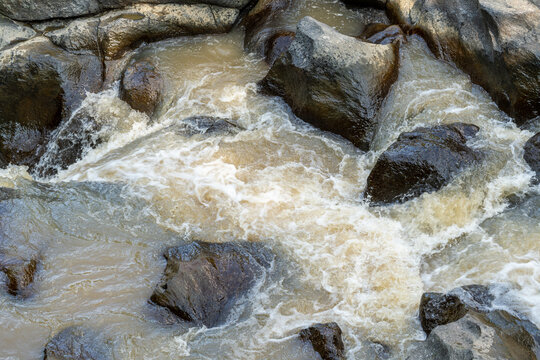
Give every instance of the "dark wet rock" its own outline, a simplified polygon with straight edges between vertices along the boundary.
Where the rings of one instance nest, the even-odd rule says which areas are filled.
[[[0,149],[7,162],[31,166],[36,163],[48,140],[50,133],[79,106],[87,91],[96,92],[101,88],[101,63],[97,57],[89,55],[77,55],[69,54],[53,45],[45,37],[38,37],[15,46],[0,53],[0,120]]]
[[[398,64],[397,55],[398,49],[396,44],[382,45],[371,44],[339,33],[332,28],[309,17],[300,20],[294,40],[286,52],[277,59],[261,83],[262,90],[267,93],[282,96],[297,116],[323,130],[330,131],[345,137],[362,150],[368,150],[372,139],[378,110],[397,74]]]
[[[13,21],[8,18],[4,17],[0,14],[0,50],[1,50],[9,46],[29,39],[36,35],[36,32],[31,28],[22,24]]]
[[[283,28],[281,19],[292,4],[292,0],[259,0],[256,4],[242,20],[242,24],[245,29],[244,47],[250,52],[254,52],[261,56],[267,56],[270,46],[269,42],[277,33],[289,32],[294,29]]]
[[[128,66],[124,72],[120,84],[120,98],[128,103],[134,109],[145,113],[150,116],[152,115],[161,101],[163,89],[163,80],[160,74],[152,63],[146,60],[141,60],[133,63]]]
[[[458,320],[464,316],[467,312],[465,306],[457,296],[449,295],[438,293],[428,293],[423,293],[420,304],[420,321],[423,329],[428,335],[436,326],[447,324]]]
[[[107,345],[100,335],[95,330],[80,326],[73,326],[63,330],[53,337],[47,344],[44,351],[44,360],[105,360],[112,359],[111,349]]]
[[[457,66],[470,75],[472,80],[486,89],[500,108],[514,118],[518,125],[540,114],[540,79],[538,75],[540,67],[540,7],[530,0],[389,0],[387,6],[394,19],[424,36],[434,53],[441,57],[453,60]]]
[[[368,42],[376,44],[388,44],[392,43],[396,41],[405,41],[405,35],[402,29],[397,25],[390,25],[377,23],[367,25],[360,37],[362,39]]]
[[[379,157],[367,180],[366,194],[374,204],[387,204],[397,202],[403,202],[427,192],[436,191],[446,185],[462,170],[482,158],[482,153],[467,146],[467,141],[476,135],[479,129],[474,125],[458,123],[448,125],[441,125],[428,128],[418,128],[411,132],[402,133],[394,143]]]
[[[316,324],[300,331],[299,335],[302,341],[311,344],[315,352],[319,354],[322,360],[345,360],[344,351],[344,346],[342,338],[342,332],[338,324],[331,322],[333,323]]]
[[[231,312],[238,304],[239,300],[249,292],[261,276],[271,260],[264,248],[251,243],[208,243],[195,241],[189,244],[170,248],[164,253],[167,263],[163,278],[151,297],[151,301],[156,304],[167,308],[174,314],[191,326],[199,326],[214,327],[225,323]]]
[[[4,273],[6,278],[6,282],[7,292],[12,295],[25,298],[31,295],[31,285],[33,284],[34,278],[37,268],[38,262],[38,258],[25,259],[0,252],[0,271]]]
[[[373,7],[381,9],[384,9],[386,6],[387,0],[344,0],[345,2],[346,3],[362,7]]]
[[[536,181],[540,181],[540,133],[538,133],[532,137],[525,143],[524,148],[524,154],[523,156],[525,160],[531,168],[536,174]]]
[[[204,116],[195,116],[183,120],[180,124],[175,125],[178,132],[185,136],[192,136],[200,134],[203,135],[228,135],[238,133],[239,128],[228,120],[227,119]]]
[[[266,61],[270,66],[276,61],[278,57],[286,51],[294,39],[295,35],[293,32],[280,32],[271,37],[268,41],[268,45],[266,49],[266,53],[265,55]]]
[[[120,10],[112,11],[99,16],[81,19],[76,19],[63,28],[45,34],[55,44],[69,51],[90,51],[96,55],[108,60],[120,58],[127,51],[137,46],[143,42],[155,41],[178,36],[227,32],[231,29],[239,14],[239,9],[197,4],[139,4]]]
[[[1,13],[15,20],[28,21],[44,20],[60,18],[72,18],[96,14],[107,10],[118,9],[133,5],[142,3],[165,4],[175,2],[170,0],[78,0],[74,1],[58,0],[2,0],[0,3],[0,13]],[[190,3],[216,5],[222,7],[226,7],[240,9],[246,6],[250,0],[187,0],[182,3]]]
[[[457,321],[436,327],[430,334],[425,342],[420,345],[407,359],[430,359],[451,360],[474,359],[484,360],[495,359],[511,359],[515,360],[536,359],[540,356],[540,332],[536,326],[527,320],[521,319],[503,310],[496,310],[486,313],[471,311]]]

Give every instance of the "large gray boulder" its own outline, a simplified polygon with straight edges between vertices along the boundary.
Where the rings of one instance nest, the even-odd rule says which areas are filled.
[[[424,36],[434,53],[443,58],[448,58],[455,62],[457,66],[470,75],[472,80],[486,89],[500,108],[514,118],[518,124],[540,115],[540,78],[538,74],[540,70],[540,7],[532,0],[388,0],[387,6],[394,19]]]
[[[100,16],[78,19],[69,23],[63,28],[48,32],[44,34],[55,44],[66,50],[74,52],[88,51],[107,60],[119,58],[128,50],[138,45],[144,41],[154,41],[177,36],[227,32],[231,29],[239,14],[238,9],[196,4],[192,5],[178,4],[138,4],[119,10],[112,11]]]
[[[96,92],[100,89],[102,82],[102,62],[96,57],[88,54],[72,55],[55,46],[46,37],[37,37],[0,52],[0,123],[1,135],[0,140],[0,151],[7,162],[32,166],[37,161],[50,133],[79,106],[87,91]]]
[[[298,25],[295,38],[287,50],[274,63],[269,72],[261,83],[263,91],[283,97],[297,116],[321,129],[341,135],[363,150],[368,150],[376,123],[376,116],[381,103],[396,77],[398,68],[398,49],[397,44],[382,45],[369,43],[341,34],[329,26],[317,21],[310,17],[305,17]]]
[[[71,1],[61,0],[2,0],[0,3],[0,13],[15,20],[26,21],[32,21],[53,19],[60,18],[72,18],[85,16],[99,13],[107,10],[118,9],[137,4],[159,4],[174,3],[174,0],[75,0]],[[199,3],[240,9],[247,5],[250,0],[185,0],[180,3]]]

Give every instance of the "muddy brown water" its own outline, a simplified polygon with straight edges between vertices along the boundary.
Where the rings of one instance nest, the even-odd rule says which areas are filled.
[[[516,308],[540,324],[540,227],[534,201],[523,208],[509,208],[509,195],[539,192],[529,185],[532,173],[522,158],[522,145],[533,133],[519,130],[498,110],[487,94],[453,66],[435,59],[421,39],[412,36],[402,48],[400,74],[382,108],[372,152],[363,153],[339,137],[318,130],[296,118],[281,100],[257,94],[255,83],[269,70],[263,60],[243,51],[243,33],[237,29],[230,34],[173,39],[146,46],[140,56],[151,58],[166,77],[167,93],[156,118],[151,121],[119,100],[115,89],[89,95],[84,104],[98,120],[109,126],[105,142],[55,178],[34,183],[23,168],[12,167],[0,172],[0,185],[17,189],[20,196],[13,210],[3,220],[22,245],[40,249],[42,261],[35,284],[35,295],[24,302],[4,294],[0,295],[0,359],[40,359],[47,340],[67,325],[86,324],[104,333],[119,359],[311,359],[314,355],[301,346],[293,334],[315,322],[335,321],[342,327],[348,359],[372,359],[370,341],[390,345],[393,359],[402,359],[408,345],[424,337],[415,315],[423,291],[445,291],[468,283],[499,284],[504,301],[498,305]],[[230,323],[213,330],[161,324],[154,310],[147,302],[165,266],[162,250],[187,239],[218,242],[238,239],[266,243],[278,256],[273,268],[231,317]],[[372,208],[361,198],[368,174],[380,153],[402,132],[421,126],[457,121],[473,123],[482,129],[473,144],[487,153],[485,163],[467,172],[441,190],[406,203],[385,208]],[[307,1],[291,14],[290,23],[310,14],[346,33],[358,32],[358,14],[335,1]],[[243,129],[235,134],[185,137],[174,125],[192,114],[226,118]]]

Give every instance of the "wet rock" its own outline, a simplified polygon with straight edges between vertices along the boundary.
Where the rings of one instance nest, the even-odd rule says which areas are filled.
[[[120,84],[120,98],[128,103],[134,109],[145,113],[150,116],[153,114],[161,100],[163,89],[163,79],[152,63],[147,60],[140,60],[129,65],[124,72]]]
[[[362,7],[373,7],[381,9],[384,9],[386,6],[387,0],[345,0],[346,3]]]
[[[227,119],[204,116],[195,116],[183,120],[180,124],[175,125],[178,132],[185,136],[204,135],[228,135],[238,133],[239,128],[228,120]]]
[[[438,293],[423,293],[420,304],[420,321],[423,329],[428,335],[436,326],[447,324],[458,320],[464,316],[467,312],[465,305],[460,300],[457,296]]]
[[[0,15],[0,50],[1,50],[11,45],[27,40],[36,35],[36,33],[33,29],[29,27],[15,22],[7,18]]]
[[[405,41],[405,35],[402,29],[397,25],[390,25],[378,23],[375,23],[367,25],[360,37],[362,39],[368,42],[376,44],[388,44],[392,43],[396,41]]]
[[[75,55],[69,54],[53,45],[50,41],[43,37],[37,37],[0,52],[0,112],[0,150],[7,162],[31,166],[36,163],[52,131],[79,106],[87,91],[97,92],[101,86],[101,63],[98,58],[90,55]]]
[[[299,333],[301,340],[307,343],[310,343],[314,351],[319,354],[322,360],[345,360],[344,351],[344,346],[342,338],[342,332],[340,328],[336,323],[332,322],[333,323],[316,324],[308,328],[301,330]]]
[[[52,338],[47,344],[44,350],[44,360],[105,360],[112,359],[111,349],[107,346],[105,342],[98,333],[88,328],[80,326],[73,326],[63,330]]]
[[[418,128],[411,132],[403,133],[397,139],[378,159],[367,180],[366,194],[374,204],[388,204],[396,202],[403,202],[427,192],[436,191],[446,185],[462,170],[482,158],[480,152],[467,146],[467,141],[476,135],[479,129],[474,125],[458,123],[448,125],[441,125],[428,128]]]
[[[294,39],[295,35],[293,32],[282,32],[274,35],[268,41],[268,45],[266,49],[266,55],[265,53],[266,62],[271,66],[279,56],[286,51]]]
[[[524,148],[524,154],[523,156],[525,160],[531,168],[536,174],[536,181],[540,181],[540,133],[538,133],[532,137],[525,143]]]
[[[231,29],[239,14],[239,10],[231,8],[196,4],[192,5],[180,4],[137,4],[121,10],[115,10],[99,16],[71,21],[65,28],[46,33],[53,43],[69,51],[90,51],[108,60],[120,58],[125,52],[137,46],[142,42],[155,41],[178,36],[227,32]]]
[[[7,292],[12,295],[25,298],[31,295],[31,288],[37,268],[38,261],[37,258],[24,259],[4,253],[0,252],[0,270],[6,275],[6,282]]]
[[[330,131],[345,137],[362,150],[368,150],[372,138],[378,110],[397,74],[398,65],[396,44],[378,45],[367,43],[339,33],[332,28],[307,16],[299,23],[294,41],[288,48],[274,63],[268,74],[261,83],[262,89],[266,93],[278,95],[284,98],[297,116],[323,130]]]
[[[196,241],[186,245],[170,248],[164,253],[167,263],[163,278],[151,297],[151,301],[156,304],[167,308],[174,314],[191,326],[199,326],[214,327],[225,323],[233,308],[237,307],[240,299],[253,288],[258,278],[262,276],[265,267],[269,266],[270,257],[263,247],[250,243],[208,243]]]
[[[537,76],[540,68],[540,7],[531,0],[388,0],[388,9],[395,19],[423,35],[434,53],[443,58],[450,58],[460,68],[471,76],[472,81],[484,87],[503,111],[514,117],[518,125],[540,114],[540,78]]]
[[[164,4],[174,2],[170,0],[78,0],[74,1],[56,0],[42,0],[38,1],[28,0],[3,0],[0,4],[0,13],[1,13],[13,19],[23,21],[29,21],[44,20],[60,18],[72,18],[96,14],[108,10],[117,9],[141,3]],[[196,3],[214,5],[239,9],[245,7],[249,2],[249,0],[215,0],[187,1],[187,0],[182,3]]]
[[[478,359],[484,360],[493,359],[537,359],[540,354],[540,332],[536,326],[529,321],[518,318],[503,310],[495,310],[488,313],[482,313],[471,311],[457,321],[436,327],[430,334],[425,342],[408,357],[408,359],[436,359],[445,360]]]

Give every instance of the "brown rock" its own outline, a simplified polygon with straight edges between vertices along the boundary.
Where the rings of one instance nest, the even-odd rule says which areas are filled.
[[[161,76],[156,70],[154,65],[149,60],[141,60],[129,65],[122,75],[120,86],[120,98],[128,103],[134,109],[145,113],[151,116],[154,112],[161,101],[163,89],[163,80]]]

